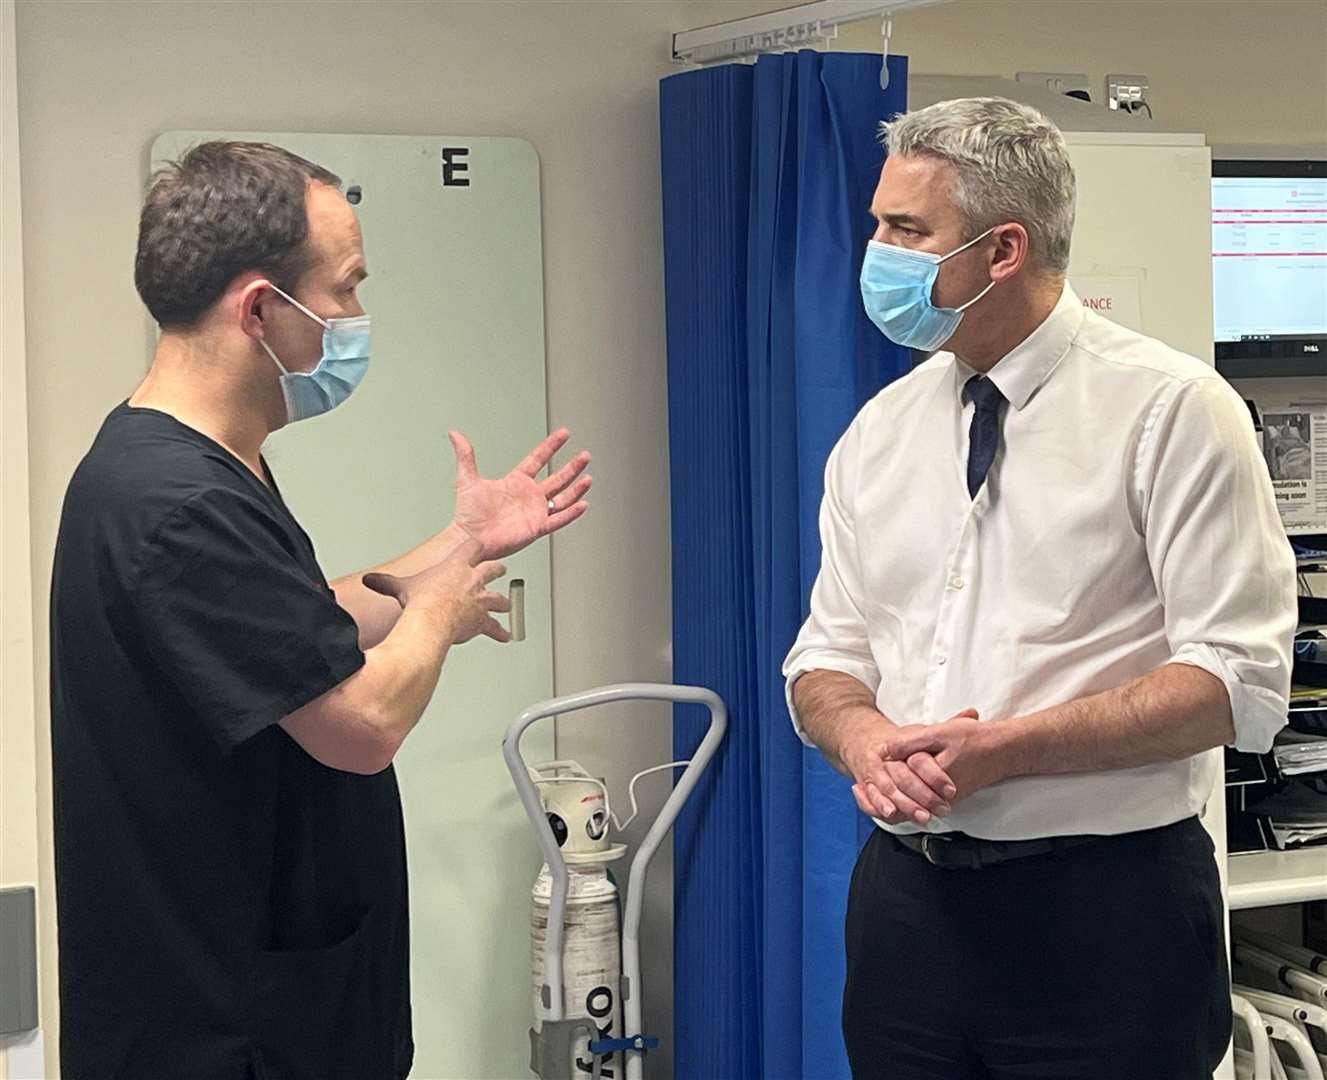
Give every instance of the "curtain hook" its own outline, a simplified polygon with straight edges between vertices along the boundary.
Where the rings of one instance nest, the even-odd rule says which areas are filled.
[[[882,36],[883,40],[882,53],[882,65],[880,75],[880,86],[882,90],[888,89],[890,80],[888,68],[889,45],[892,32],[892,12],[887,12],[882,22]]]

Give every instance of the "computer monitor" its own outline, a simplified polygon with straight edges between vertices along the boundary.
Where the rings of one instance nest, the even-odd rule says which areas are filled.
[[[1327,160],[1217,160],[1213,162],[1212,193],[1213,286],[1215,356],[1218,369],[1230,378],[1327,374]]]

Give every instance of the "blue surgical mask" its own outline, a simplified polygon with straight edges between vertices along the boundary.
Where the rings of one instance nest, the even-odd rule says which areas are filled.
[[[311,372],[290,372],[263,339],[259,342],[281,371],[280,379],[289,423],[325,413],[344,402],[362,381],[369,363],[370,319],[368,315],[346,318],[323,319],[275,285],[271,285],[272,289],[307,316],[323,326],[323,353],[316,367]]]
[[[923,351],[938,350],[955,332],[966,310],[983,297],[996,282],[990,282],[976,297],[956,309],[933,306],[932,291],[942,263],[977,243],[994,231],[993,227],[946,255],[914,250],[874,241],[869,241],[860,276],[861,292],[866,313],[885,336],[898,345]]]

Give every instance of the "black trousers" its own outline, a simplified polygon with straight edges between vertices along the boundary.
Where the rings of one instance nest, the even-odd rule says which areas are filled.
[[[1220,885],[1210,839],[1196,817],[1161,828],[1106,838],[1053,854],[1025,857],[978,870],[937,868],[878,829],[859,857],[851,884],[846,925],[847,978],[843,1006],[844,1035],[855,1080],[1207,1080],[1223,1055],[1232,1026]]]

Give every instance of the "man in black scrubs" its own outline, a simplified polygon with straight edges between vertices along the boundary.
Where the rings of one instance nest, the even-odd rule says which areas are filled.
[[[68,486],[56,551],[52,595],[52,715],[63,1076],[307,1080],[405,1077],[412,1061],[404,834],[392,758],[430,700],[449,648],[478,636],[509,640],[494,615],[509,606],[489,585],[504,572],[497,560],[579,518],[590,483],[583,452],[548,479],[537,478],[568,436],[557,431],[500,481],[480,478],[468,441],[450,433],[458,457],[456,519],[445,530],[375,572],[326,583],[309,539],[288,510],[260,451],[266,437],[289,422],[326,412],[350,395],[368,365],[369,323],[355,292],[366,271],[358,222],[332,174],[279,148],[253,143],[208,143],[156,177],[142,209],[135,284],[162,331],[151,369],[133,396],[111,413]]]

